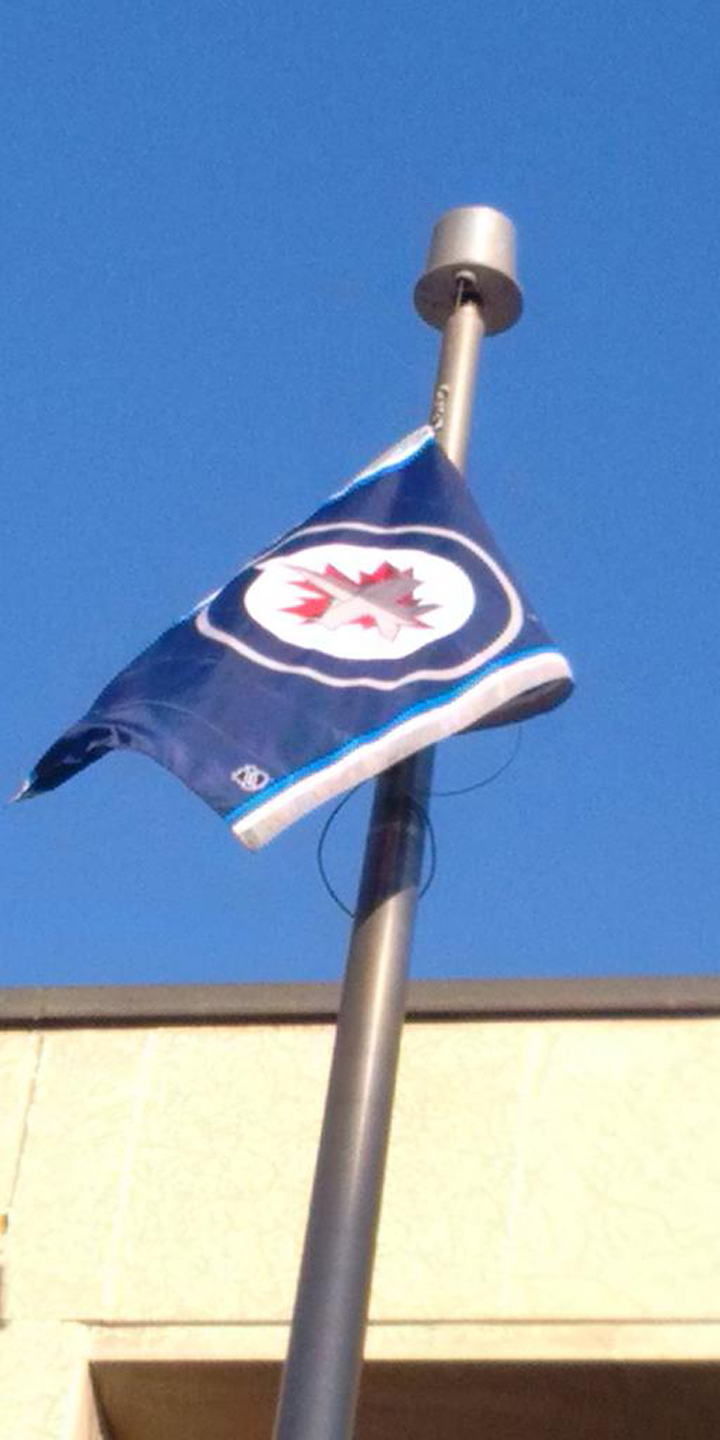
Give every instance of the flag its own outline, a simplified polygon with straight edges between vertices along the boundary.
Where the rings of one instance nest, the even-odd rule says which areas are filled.
[[[258,848],[312,808],[418,750],[464,729],[519,720],[559,703],[573,687],[569,664],[547,635],[510,572],[467,489],[427,426],[391,449],[154,642],[104,689],[89,711],[44,754],[18,794],[26,799],[52,789],[114,749],[131,748],[150,756],[178,776],[227,822],[235,836],[250,848]]]

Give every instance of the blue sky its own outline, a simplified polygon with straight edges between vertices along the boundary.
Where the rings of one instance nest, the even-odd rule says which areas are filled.
[[[412,972],[419,977],[704,972],[717,965],[718,747],[718,404],[718,14],[710,5],[467,3],[329,4],[55,4],[26,0],[6,17],[0,123],[4,140],[0,352],[4,437],[2,776],[9,795],[32,763],[136,651],[394,439],[426,420],[438,340],[413,312],[412,295],[435,219],[453,204],[493,204],[515,220],[526,309],[520,325],[483,348],[469,470],[474,495],[551,632],[575,664],[578,690],[562,710],[528,724],[515,765],[488,789],[434,805],[438,875],[420,910]],[[1,814],[2,984],[327,979],[342,971],[348,923],[321,889],[314,853],[326,810],[300,822],[256,856],[235,843],[215,816],[159,767],[134,755],[110,757],[59,792]],[[449,741],[439,752],[437,787],[469,785],[504,762],[514,738],[506,731]],[[353,903],[368,797],[361,792],[340,815],[326,854],[334,885]]]

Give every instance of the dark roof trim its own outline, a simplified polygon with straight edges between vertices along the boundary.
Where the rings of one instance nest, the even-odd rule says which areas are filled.
[[[254,984],[110,986],[0,989],[0,1029],[59,1027],[279,1023],[331,1022],[337,1014],[339,985],[326,983]],[[642,1016],[657,1017],[720,1015],[720,975],[668,977],[643,976],[552,980],[434,980],[410,983],[408,1018],[425,1020]]]

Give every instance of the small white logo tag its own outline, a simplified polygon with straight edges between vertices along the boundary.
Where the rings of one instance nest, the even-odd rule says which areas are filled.
[[[251,763],[247,763],[232,772],[231,778],[244,791],[254,793],[263,789],[268,783],[270,779],[269,774]]]

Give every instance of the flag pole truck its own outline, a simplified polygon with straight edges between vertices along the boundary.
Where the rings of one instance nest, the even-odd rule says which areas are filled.
[[[336,1037],[288,1350],[274,1428],[274,1440],[351,1440],[362,1364],[376,1238],[405,1005],[408,964],[421,875],[433,754],[428,748],[387,770],[377,781],[337,1023]],[[415,305],[423,319],[444,332],[430,418],[440,446],[462,474],[468,445],[477,359],[483,336],[507,329],[519,318],[523,300],[515,278],[513,225],[506,217],[487,207],[457,207],[443,215],[434,228],[426,270],[415,288]]]

